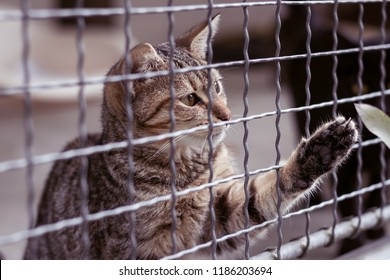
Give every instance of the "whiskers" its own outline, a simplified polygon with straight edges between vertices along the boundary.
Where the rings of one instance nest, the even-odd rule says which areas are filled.
[[[168,141],[162,145],[152,156],[147,159],[144,163],[147,164],[154,159],[160,154],[163,152],[164,152],[169,148],[171,147],[171,143],[172,142]],[[183,135],[180,135],[173,138],[174,143],[176,143],[182,140],[188,136],[187,134]]]
[[[237,66],[233,66],[235,67],[222,68],[218,70],[221,74],[227,71],[231,70],[235,70],[241,68]]]
[[[226,131],[227,135],[232,133],[235,134],[240,132],[238,132],[238,128],[237,124],[241,124],[241,121],[240,123],[234,124],[230,124],[228,129]],[[243,117],[242,115],[237,114],[232,116],[232,120],[239,119]]]
[[[201,147],[201,153],[202,159],[204,159],[204,155],[206,154],[205,148],[209,146],[208,139],[207,135],[204,139],[204,140]]]
[[[208,133],[196,133],[196,135],[186,134],[177,136],[173,138],[176,148],[175,152],[182,153],[187,153],[187,156],[193,153],[199,156],[202,160],[207,158],[209,156],[209,152]],[[229,125],[223,129],[225,131],[221,132],[214,131],[212,138],[213,144],[213,148],[215,149],[217,145],[221,142],[224,137],[223,134],[227,135],[228,134],[232,133],[236,134],[239,133],[235,124]],[[155,153],[144,161],[144,164],[147,164],[154,160],[163,153],[166,153],[171,147],[171,143],[168,139],[164,144],[161,145]],[[241,118],[243,115],[235,115],[231,117],[234,119]],[[178,145],[179,141],[185,141],[186,143]],[[216,127],[215,131],[223,128],[221,127]]]

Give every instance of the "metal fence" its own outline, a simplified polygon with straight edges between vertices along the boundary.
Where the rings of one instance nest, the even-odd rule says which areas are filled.
[[[331,112],[328,118],[337,116],[341,105],[380,100],[379,105],[386,111],[386,96],[390,93],[387,83],[387,51],[390,47],[387,36],[387,11],[388,1],[361,1],[355,0],[333,1],[202,1],[198,4],[182,3],[180,5],[171,0],[166,6],[156,1],[156,5],[145,6],[127,1],[116,3],[114,7],[84,8],[83,1],[75,1],[75,8],[33,8],[29,0],[20,0],[20,7],[0,10],[0,26],[12,22],[20,23],[22,52],[20,58],[19,84],[9,85],[4,81],[0,81],[0,102],[10,98],[22,97],[23,108],[21,112],[24,130],[23,156],[11,159],[0,158],[0,174],[4,176],[16,170],[24,172],[27,197],[28,229],[20,229],[13,232],[0,231],[0,248],[57,230],[129,212],[205,189],[211,189],[218,184],[281,168],[280,138],[285,135],[280,125],[281,117],[295,119],[297,113],[305,114],[304,133],[309,134],[310,126],[317,126],[312,116],[316,111],[325,108]],[[242,97],[244,112],[241,116],[225,123],[233,126],[244,124],[243,143],[245,148],[249,130],[247,123],[262,119],[274,120],[275,136],[274,147],[257,147],[258,150],[274,148],[276,156],[271,166],[249,169],[247,159],[243,165],[244,173],[182,191],[172,190],[172,194],[117,208],[38,227],[34,227],[36,208],[35,202],[39,195],[34,180],[34,172],[38,166],[76,157],[84,158],[89,155],[161,140],[210,128],[206,126],[154,136],[61,152],[54,151],[40,154],[33,154],[34,144],[33,91],[78,88],[78,133],[83,140],[87,137],[86,113],[86,87],[122,80],[130,80],[212,68],[225,69],[234,67],[242,69],[243,79]],[[84,61],[89,52],[84,49],[85,20],[91,17],[122,17],[124,21],[123,31],[124,45],[123,49],[128,50],[134,39],[131,32],[133,27],[131,19],[138,15],[166,15],[169,29],[166,38],[172,39],[176,16],[183,12],[206,13],[209,20],[215,13],[233,10],[243,19],[240,23],[242,46],[237,50],[242,57],[234,59],[227,55],[213,62],[211,54],[207,65],[159,72],[108,77],[102,76],[85,76]],[[165,258],[171,259],[181,257],[230,238],[245,234],[272,223],[276,224],[277,237],[272,249],[262,252],[250,253],[248,247],[243,257],[273,259],[277,258],[286,259],[297,258],[320,247],[325,247],[365,230],[388,225],[390,217],[390,207],[388,197],[388,188],[390,180],[387,175],[386,150],[379,139],[362,139],[356,144],[357,162],[355,190],[341,194],[336,191],[340,187],[336,173],[331,178],[331,196],[317,204],[307,205],[301,209],[269,221],[196,246],[185,251],[177,252]],[[54,19],[76,19],[77,79],[60,78],[32,83],[31,76],[35,70],[30,62],[31,46],[30,24],[36,21],[44,22]],[[273,77],[273,90],[275,107],[265,111],[255,111],[248,102],[248,91],[253,89],[249,81],[250,68],[267,66]],[[282,107],[281,100],[285,91],[284,70],[302,66],[305,103]],[[253,10],[271,8],[273,12],[269,32],[261,37],[270,45],[269,50],[255,56],[257,42],[248,27],[249,19],[258,16]],[[356,45],[339,49],[339,9],[341,5],[357,9],[358,13],[354,25],[357,29]],[[311,70],[316,59],[326,58],[331,61],[331,93],[320,102],[313,102],[316,93],[311,89],[318,73]],[[340,57],[349,54],[356,54],[356,68],[348,68],[347,72],[356,72],[356,94],[349,96],[339,95],[343,77],[339,77]],[[371,146],[380,147],[380,152],[374,157],[381,167],[381,177],[376,181],[364,187],[362,167],[365,159],[362,155],[364,149]],[[366,44],[364,37],[366,28],[364,15],[367,3],[380,6],[381,14],[375,14],[380,24],[374,25],[379,39],[374,43]],[[379,57],[377,68],[380,75],[375,91],[366,90],[364,78],[368,75],[364,58],[365,53],[376,53]],[[283,47],[288,44],[289,37],[282,34],[286,25],[284,9],[289,10],[289,18],[302,20],[295,28],[299,35],[290,39],[304,38],[300,41],[304,49]],[[293,242],[286,241],[281,227],[292,217],[304,217],[303,236],[298,234]],[[317,49],[313,46],[319,22],[323,24],[322,17],[329,19],[330,46]],[[353,217],[342,220],[337,211],[338,205],[351,198],[357,198],[357,211]],[[319,211],[330,218],[332,222],[322,229],[311,232],[312,217]],[[364,197],[375,191],[380,191],[380,201],[370,210],[363,209]],[[312,14],[312,10],[323,8],[331,13]],[[3,199],[7,199],[5,190],[13,185],[1,185]],[[292,7],[301,9],[305,17],[299,18],[301,14],[295,14]],[[254,152],[246,147],[243,154],[246,158]],[[209,52],[218,57],[218,47],[213,52],[210,45]],[[359,121],[361,133],[363,125]],[[293,63],[298,60],[302,65]]]

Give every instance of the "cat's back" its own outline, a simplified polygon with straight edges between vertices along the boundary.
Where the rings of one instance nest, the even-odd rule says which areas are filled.
[[[80,198],[81,194],[80,185],[81,162],[82,158],[78,156],[72,158],[57,161],[54,165],[47,179],[39,210],[38,219],[38,225],[47,222],[54,222],[66,218],[74,217],[77,214],[72,211],[77,211],[80,206]],[[76,150],[82,147],[80,139],[78,138],[65,145],[63,152]],[[96,145],[100,143],[100,135],[96,134],[90,134],[87,139],[86,147]],[[54,208],[61,211],[52,211]]]
[[[80,216],[80,210],[82,199],[82,192],[80,187],[81,161],[81,157],[77,156],[71,154],[69,158],[56,161],[47,179],[40,202],[37,221],[35,226],[55,223],[62,220]],[[73,258],[77,259],[79,254],[78,249],[81,249],[79,231],[78,227],[67,229],[74,233],[68,236],[68,240],[64,241],[64,230],[51,232],[29,240],[25,253],[24,259],[60,259]],[[82,147],[80,139],[77,138],[66,145],[62,152],[71,152]],[[93,146],[100,143],[100,135],[95,134],[88,135],[85,147]],[[88,156],[88,160],[95,156]],[[70,242],[73,245],[69,246]]]

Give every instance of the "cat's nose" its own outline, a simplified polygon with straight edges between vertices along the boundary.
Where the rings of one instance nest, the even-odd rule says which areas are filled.
[[[231,112],[230,110],[226,110],[223,115],[221,119],[223,121],[230,121],[231,119]]]
[[[231,112],[227,107],[223,106],[214,106],[213,110],[214,114],[219,120],[223,121],[227,121],[231,120]]]

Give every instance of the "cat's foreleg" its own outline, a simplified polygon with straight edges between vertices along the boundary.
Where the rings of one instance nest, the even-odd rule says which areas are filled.
[[[352,148],[352,146],[357,140],[358,134],[353,121],[340,116],[333,121],[323,124],[311,137],[302,140],[296,149],[279,172],[279,184],[282,201],[282,212],[285,212],[306,194],[313,190],[317,182],[326,175],[337,168],[346,159]],[[254,197],[257,201],[254,208],[258,210],[266,219],[274,218],[276,211],[276,203],[278,196],[276,187],[277,181],[277,176],[276,172],[271,172],[254,178],[250,185]],[[273,199],[266,199],[270,197]]]
[[[281,213],[285,213],[300,200],[315,189],[316,184],[327,174],[334,170],[346,159],[358,137],[354,122],[338,116],[334,121],[322,125],[311,137],[302,140],[296,149],[278,172],[272,171],[249,178],[248,189],[249,196],[247,201],[243,186],[243,181],[236,182],[228,187],[218,189],[214,204],[217,216],[217,236],[228,234],[244,228],[245,214],[244,207],[246,208],[249,219],[249,227],[278,217],[278,187],[280,191]],[[241,242],[237,239],[232,239],[228,242],[223,243],[219,246],[237,247],[234,245]],[[257,236],[262,233],[267,232],[265,228],[252,233]],[[245,207],[245,200],[249,204]]]

